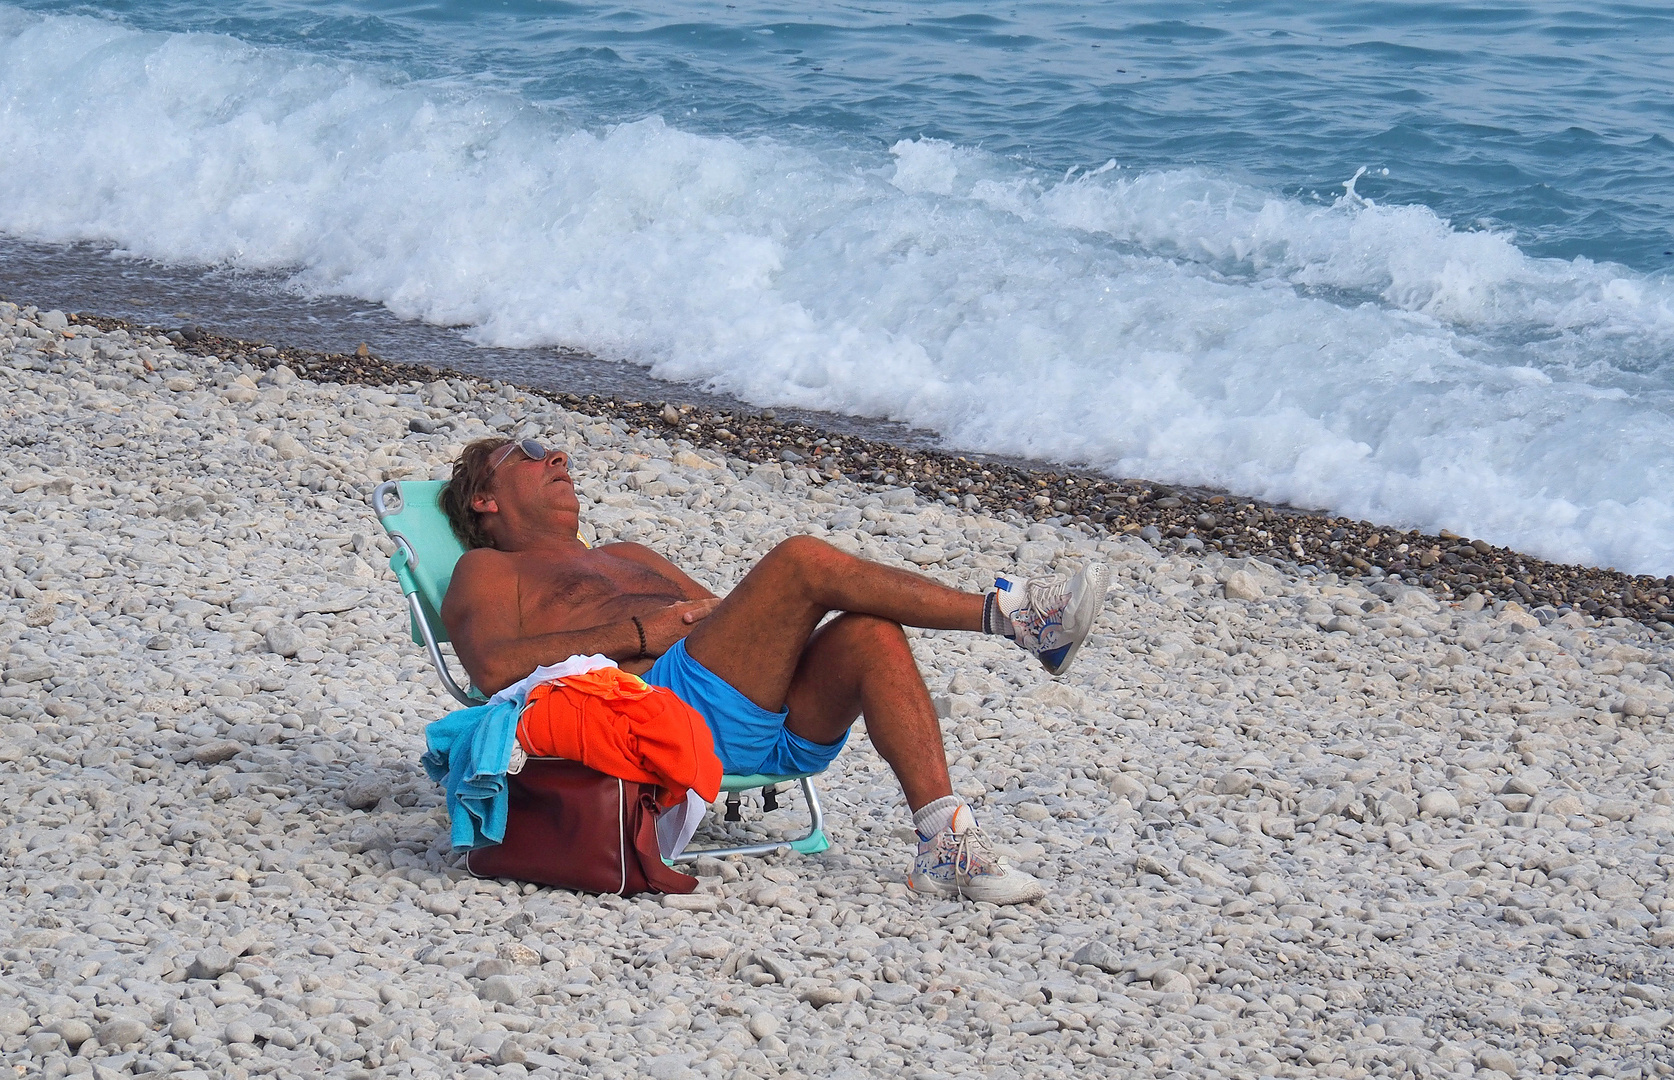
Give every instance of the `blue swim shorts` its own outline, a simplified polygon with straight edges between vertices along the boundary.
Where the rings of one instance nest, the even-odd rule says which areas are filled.
[[[847,733],[834,743],[821,744],[802,738],[784,727],[788,709],[774,712],[761,708],[689,655],[682,639],[660,657],[642,677],[650,685],[668,688],[705,718],[714,739],[716,752],[727,774],[782,775],[819,772],[827,767],[846,743]]]

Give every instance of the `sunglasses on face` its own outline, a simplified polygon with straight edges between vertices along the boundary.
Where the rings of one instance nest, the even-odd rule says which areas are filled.
[[[531,461],[544,461],[548,456],[561,453],[561,451],[547,449],[539,442],[533,439],[523,439],[506,444],[496,452],[490,466],[491,475],[506,461],[513,452],[520,452]]]

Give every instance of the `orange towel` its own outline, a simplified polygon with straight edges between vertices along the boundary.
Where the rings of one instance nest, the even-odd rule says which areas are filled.
[[[703,717],[668,689],[653,686],[617,668],[604,668],[535,687],[529,694],[516,731],[520,745],[531,756],[562,757],[626,780],[662,785],[665,806],[683,801],[688,787],[710,802],[717,798],[723,769],[714,749],[713,738]]]

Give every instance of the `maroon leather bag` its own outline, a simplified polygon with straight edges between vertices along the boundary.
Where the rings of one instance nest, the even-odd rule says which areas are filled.
[[[567,759],[530,757],[520,772],[508,775],[509,805],[506,832],[502,844],[469,851],[465,866],[474,876],[505,878],[582,891],[631,896],[640,892],[687,893],[694,891],[698,879],[669,868],[660,857],[655,825],[660,811],[657,786],[619,779]]]

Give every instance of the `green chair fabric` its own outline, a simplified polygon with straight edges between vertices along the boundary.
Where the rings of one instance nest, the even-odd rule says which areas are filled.
[[[408,605],[413,642],[424,646],[445,687],[464,707],[484,703],[486,695],[456,681],[439,645],[449,639],[439,614],[456,563],[465,551],[439,505],[443,481],[386,481],[374,490],[372,502],[378,519],[397,549],[389,562]],[[806,855],[826,850],[830,846],[823,829],[823,813],[810,774],[775,775],[724,775],[721,789],[728,793],[729,819],[736,812],[738,792],[757,789],[764,791],[764,802],[771,802],[778,785],[796,782],[801,788],[810,811],[811,829],[803,838],[787,842],[749,845],[685,852],[677,861],[689,861],[704,855],[765,854],[785,845]]]

